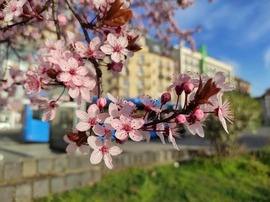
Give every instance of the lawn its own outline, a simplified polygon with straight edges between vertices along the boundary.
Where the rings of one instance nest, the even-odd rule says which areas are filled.
[[[52,196],[38,200],[38,202],[132,202],[176,202],[181,201],[200,202],[228,202],[232,201],[239,202],[243,201],[248,202],[270,202],[270,149],[266,149],[255,154],[248,154],[220,159],[197,159],[193,161],[185,163],[181,163],[178,168],[172,165],[159,166],[148,169],[133,168],[128,170],[107,175],[98,183],[91,187],[88,187]]]

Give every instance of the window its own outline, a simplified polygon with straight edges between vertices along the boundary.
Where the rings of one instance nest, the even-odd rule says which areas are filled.
[[[138,59],[137,60],[139,64],[143,64],[145,60],[144,55],[138,55]]]
[[[125,87],[129,85],[129,80],[127,78],[123,78],[123,83],[122,81],[123,85],[124,87],[125,85]]]

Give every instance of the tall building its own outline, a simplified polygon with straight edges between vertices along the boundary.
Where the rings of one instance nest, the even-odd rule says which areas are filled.
[[[207,54],[205,45],[203,45],[199,51],[193,51],[190,49],[183,46],[177,47],[174,50],[174,55],[175,59],[178,59],[179,61],[176,67],[176,71],[180,73],[200,74],[205,73],[209,76],[212,77],[216,72],[220,71],[224,72],[226,77],[228,83],[229,82],[234,83],[234,76],[233,67],[230,65],[226,63],[209,56]],[[178,55],[176,54],[178,51]]]
[[[172,83],[173,74],[175,71],[174,63],[174,59],[164,54],[166,50],[163,45],[153,40],[146,37],[141,39],[142,49],[127,61],[118,77],[113,77],[111,73],[112,72],[104,71],[102,80],[104,93],[109,92],[113,95],[128,98],[134,98],[144,94],[150,96],[155,99],[159,99],[162,93],[167,91],[167,87]]]

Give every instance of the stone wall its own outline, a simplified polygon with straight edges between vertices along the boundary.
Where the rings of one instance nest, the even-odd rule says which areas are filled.
[[[184,150],[179,151],[173,150],[164,150],[166,151],[152,152],[150,151],[142,153],[125,153],[113,158],[114,169],[112,171],[106,168],[103,163],[96,166],[91,165],[89,161],[89,156],[77,155],[69,156],[65,154],[56,155],[51,157],[47,157],[35,159],[31,158],[25,158],[19,161],[7,161],[0,163],[0,202],[29,202],[36,198],[47,196],[54,193],[58,193],[78,188],[85,186],[89,186],[100,180],[103,175],[109,172],[130,167],[139,166],[151,166],[159,164],[165,164],[177,161],[184,161],[192,159],[194,154],[198,153],[198,151]]]

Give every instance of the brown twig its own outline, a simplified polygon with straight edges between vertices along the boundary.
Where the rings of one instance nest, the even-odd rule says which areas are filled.
[[[28,18],[28,19],[15,23],[14,23],[10,25],[8,25],[4,27],[0,27],[0,31],[5,31],[15,26],[20,25],[24,25],[36,17],[36,15],[34,16]],[[49,6],[52,2],[54,0],[48,0],[43,7],[37,14],[39,15],[45,11]]]

